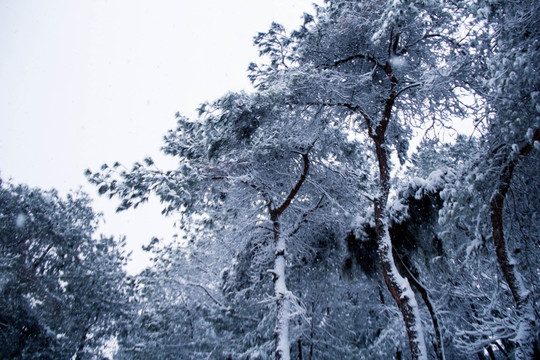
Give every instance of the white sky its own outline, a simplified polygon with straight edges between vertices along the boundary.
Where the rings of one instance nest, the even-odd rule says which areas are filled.
[[[86,167],[96,171],[102,163],[118,161],[129,167],[149,155],[159,164],[165,161],[158,155],[162,137],[167,130],[175,127],[175,111],[192,117],[201,102],[215,99],[230,90],[250,89],[246,70],[249,63],[257,60],[257,52],[252,43],[253,36],[268,29],[272,21],[280,22],[290,31],[300,25],[302,12],[312,12],[312,0],[179,0],[173,1],[95,0],[0,0],[0,175],[3,179],[48,189],[55,187],[63,193],[80,186],[93,196],[98,191],[88,184],[83,174]],[[125,234],[136,261],[131,268],[133,272],[145,264],[139,248],[153,237],[171,237],[174,220],[161,217],[159,204],[151,204],[139,210],[114,214],[118,201],[102,198],[95,201],[95,209],[104,213],[106,222],[99,232],[115,235]]]

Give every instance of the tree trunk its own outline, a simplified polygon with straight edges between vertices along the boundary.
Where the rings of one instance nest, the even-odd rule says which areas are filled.
[[[496,357],[491,346],[491,344],[486,347],[486,351],[487,351],[489,355],[491,360],[496,360]]]
[[[408,280],[400,275],[395,264],[392,252],[392,245],[389,234],[386,209],[390,188],[390,175],[387,150],[384,141],[384,133],[387,123],[383,122],[377,129],[377,134],[371,136],[375,144],[375,149],[379,167],[379,193],[377,197],[374,201],[374,211],[376,234],[378,249],[378,254],[385,282],[392,296],[396,302],[402,314],[408,336],[412,359],[418,359],[427,360],[427,353],[417,301]]]
[[[307,152],[301,155],[303,162],[303,169],[299,179],[279,208],[272,208],[272,204],[268,202],[268,208],[273,228],[272,229],[273,233],[275,250],[274,257],[274,269],[272,270],[274,286],[274,295],[276,300],[277,312],[276,326],[274,331],[275,343],[275,360],[290,360],[289,324],[291,311],[291,302],[290,293],[286,285],[286,243],[285,238],[281,236],[280,221],[280,217],[294,199],[302,186],[308,174],[310,164]]]
[[[434,329],[436,342],[433,344],[434,350],[436,354],[438,360],[444,360],[445,358],[443,342],[442,335],[440,329],[438,317],[436,315],[435,310],[428,293],[426,288],[419,282],[403,262],[400,257],[394,249],[393,251],[394,256],[398,263],[399,267],[405,275],[409,281],[416,289],[420,294],[427,308],[431,318]]]
[[[520,318],[517,330],[518,334],[516,338],[517,342],[516,359],[534,359],[534,334],[533,334],[535,318],[534,312],[529,293],[524,287],[521,277],[515,266],[515,262],[509,253],[504,235],[504,222],[503,218],[504,202],[511,183],[514,171],[521,157],[528,155],[533,148],[534,141],[540,141],[540,127],[534,132],[532,141],[520,149],[518,156],[506,162],[500,174],[498,183],[492,195],[490,202],[490,216],[492,228],[492,235],[496,251],[497,259],[502,271],[504,277],[509,287],[515,302],[518,315]]]
[[[286,248],[285,240],[280,235],[280,228],[279,217],[273,212],[272,217],[275,249],[274,262],[274,268],[272,272],[274,276],[273,280],[274,284],[274,295],[276,300],[277,312],[276,326],[274,331],[275,343],[275,360],[290,360],[289,328],[290,310],[291,306],[288,291],[286,284],[286,275],[285,271],[286,265],[286,260],[285,256]]]

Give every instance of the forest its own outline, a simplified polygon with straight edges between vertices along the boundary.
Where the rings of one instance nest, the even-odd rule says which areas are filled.
[[[109,164],[85,171],[88,180],[121,211],[140,206],[155,196],[161,201],[163,215],[176,218],[180,236],[172,239],[149,239],[144,247],[153,264],[137,275],[126,274],[126,239],[96,234],[100,216],[92,208],[90,196],[79,191],[66,196],[0,179],[0,359],[274,359],[278,360],[351,359],[540,359],[540,2],[533,0],[388,0],[328,0],[303,16],[303,24],[291,31],[276,23],[253,38],[260,55],[246,70],[255,90],[251,92],[231,92],[201,105],[195,119],[176,113],[176,125],[164,135],[162,152],[176,160],[177,167],[163,170],[150,156],[133,165]]]

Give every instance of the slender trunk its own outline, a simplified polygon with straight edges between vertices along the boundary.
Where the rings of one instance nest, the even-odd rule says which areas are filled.
[[[275,343],[275,360],[290,360],[289,328],[290,310],[291,305],[286,284],[286,276],[285,272],[286,262],[285,256],[286,248],[285,240],[280,235],[280,228],[279,217],[274,213],[272,217],[275,248],[274,267],[273,271],[274,279],[274,295],[276,300],[277,314],[276,326],[274,331]]]
[[[374,202],[374,211],[376,234],[378,249],[378,254],[385,282],[392,296],[396,302],[402,314],[408,336],[412,359],[418,359],[427,360],[427,353],[417,301],[408,280],[400,275],[395,264],[392,252],[392,245],[389,234],[386,209],[390,188],[390,175],[387,151],[384,142],[384,128],[378,127],[378,134],[371,136],[375,144],[375,149],[379,167],[379,193]]]
[[[505,359],[510,359],[507,352],[503,347],[498,341],[495,341],[494,344],[505,357]],[[534,357],[537,358],[539,357]]]
[[[387,77],[390,82],[389,94],[385,102],[381,120],[376,125],[367,114],[361,113],[366,122],[368,133],[374,144],[379,170],[379,193],[374,202],[374,217],[379,260],[386,285],[401,311],[407,332],[412,360],[427,360],[427,353],[418,306],[414,293],[407,279],[402,277],[397,270],[392,252],[392,245],[389,233],[387,214],[386,208],[390,190],[390,172],[388,155],[385,140],[386,131],[391,119],[396,98],[399,94],[397,90],[398,80],[394,75],[390,61],[387,61],[384,68]],[[399,41],[399,34],[394,39],[391,34],[391,43],[395,49]]]
[[[514,300],[518,306],[524,302],[525,295],[521,280],[520,275],[515,268],[514,262],[507,248],[506,242],[504,238],[503,219],[503,205],[508,187],[504,184],[496,189],[491,199],[491,213],[492,235],[496,251],[497,258],[504,277],[509,287]]]
[[[516,339],[518,347],[516,354],[516,359],[533,359],[534,355],[534,345],[533,333],[535,318],[529,292],[524,288],[520,274],[515,266],[515,262],[509,253],[504,235],[504,229],[503,212],[506,195],[510,187],[514,171],[521,157],[528,155],[533,148],[533,141],[540,141],[540,127],[534,132],[532,141],[520,149],[519,155],[512,159],[506,162],[500,174],[498,183],[492,195],[490,202],[490,216],[492,228],[492,235],[496,251],[497,259],[501,268],[504,277],[509,287],[515,302],[518,315],[520,318],[517,331],[518,335]]]
[[[286,285],[286,243],[285,238],[281,236],[280,221],[280,217],[292,202],[303,184],[308,174],[310,164],[308,154],[301,154],[303,162],[303,169],[299,179],[279,208],[273,208],[269,202],[268,206],[273,233],[275,250],[274,257],[274,269],[270,271],[273,273],[274,290],[274,294],[276,301],[277,313],[276,326],[274,331],[275,343],[275,360],[290,360],[289,324],[291,312],[291,304],[290,293]]]
[[[478,358],[478,360],[485,360],[485,358],[483,354],[484,353],[479,352],[477,353],[476,354]]]
[[[436,354],[438,360],[445,360],[444,347],[438,319],[436,315],[435,310],[432,303],[426,288],[418,281],[406,266],[401,259],[395,250],[393,250],[394,255],[397,260],[397,262],[402,271],[408,279],[411,284],[415,287],[420,294],[427,308],[431,318],[434,329],[436,342],[433,345]]]
[[[491,344],[486,347],[486,351],[487,351],[491,360],[496,360],[496,357],[493,350],[491,346]]]

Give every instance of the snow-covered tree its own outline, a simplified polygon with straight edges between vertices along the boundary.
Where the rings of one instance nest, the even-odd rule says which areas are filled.
[[[148,158],[145,166],[138,164],[129,172],[103,166],[102,172],[89,175],[91,181],[97,184],[101,190],[123,198],[122,208],[144,201],[152,191],[166,204],[165,212],[180,212],[184,218],[186,226],[195,218],[203,219],[205,226],[212,229],[212,237],[198,239],[203,242],[219,241],[225,243],[238,259],[228,274],[229,281],[243,277],[238,272],[247,270],[248,277],[272,276],[276,321],[274,332],[276,359],[289,359],[290,319],[303,312],[300,300],[289,290],[286,280],[287,267],[310,255],[319,225],[330,222],[343,228],[350,224],[348,209],[356,198],[346,195],[357,186],[351,179],[356,175],[335,159],[363,157],[363,147],[336,126],[335,119],[323,111],[290,108],[271,93],[260,92],[252,95],[230,93],[212,104],[203,105],[199,120],[190,120],[178,115],[178,127],[166,135],[164,152],[179,158],[179,168],[171,171],[159,171]]]
[[[378,170],[377,188],[375,194],[369,194],[372,200],[379,259],[386,284],[401,312],[409,338],[412,358],[426,358],[427,354],[417,302],[408,280],[400,274],[394,261],[388,227],[389,222],[387,208],[391,185],[391,152],[394,147],[399,158],[404,160],[413,126],[445,120],[445,115],[460,110],[461,103],[454,80],[455,74],[463,70],[461,58],[456,55],[461,51],[457,33],[455,9],[443,2],[433,1],[366,1],[328,1],[324,6],[318,7],[316,16],[305,15],[305,25],[288,36],[281,26],[275,25],[266,33],[260,33],[256,40],[262,54],[270,58],[270,63],[250,66],[251,78],[258,89],[284,94],[290,105],[332,109],[336,117],[341,117],[343,126],[351,123],[350,130],[371,143]]]
[[[537,355],[538,311],[538,204],[539,82],[539,5],[534,1],[367,1],[333,0],[315,8],[315,15],[305,14],[303,26],[289,34],[278,23],[254,38],[262,57],[260,64],[250,64],[249,75],[257,90],[253,94],[230,93],[212,103],[202,105],[197,120],[177,116],[177,127],[166,135],[163,151],[179,160],[177,169],[160,170],[149,157],[129,170],[117,164],[87,175],[102,193],[121,198],[120,211],[144,202],[154,193],[164,204],[163,213],[177,215],[184,240],[175,246],[153,244],[156,265],[136,280],[138,291],[132,331],[119,338],[121,356],[145,358],[153,348],[165,359],[177,356],[219,358],[400,358],[407,355],[407,341],[412,359],[459,359],[465,356],[532,358]],[[474,135],[443,143],[437,130],[451,128],[457,116],[475,127]],[[416,129],[428,135],[409,159],[408,144]],[[408,168],[396,169],[398,161]]]
[[[126,264],[122,244],[110,238],[93,238],[97,217],[91,208],[89,198],[83,194],[68,195],[64,200],[54,191],[45,191],[8,183],[0,183],[0,235],[1,284],[0,303],[3,310],[0,316],[0,353],[3,358],[82,359],[98,355],[100,350],[117,332],[123,324],[123,307],[126,291],[122,266]]]
[[[492,228],[491,234],[501,269],[516,304],[516,309],[519,322],[517,326],[515,339],[518,347],[516,357],[522,359],[532,359],[534,355],[534,345],[538,328],[538,317],[533,305],[535,294],[530,282],[525,283],[517,260],[511,254],[510,245],[518,249],[531,241],[526,234],[522,239],[511,232],[504,230],[504,207],[508,192],[513,186],[516,168],[525,156],[534,150],[534,143],[540,143],[540,77],[537,72],[540,67],[540,28],[539,24],[540,6],[536,1],[519,1],[506,4],[482,4],[485,12],[478,14],[487,16],[487,23],[493,33],[488,39],[493,43],[492,54],[488,59],[488,86],[493,90],[487,93],[488,103],[494,110],[494,116],[490,119],[489,130],[490,148],[498,178],[490,200],[490,217]],[[538,156],[536,152],[527,166],[538,169]],[[514,192],[518,192],[523,185],[518,183],[513,187]],[[520,175],[527,182],[527,172],[523,171]],[[508,236],[514,237],[513,241],[509,244]],[[522,224],[527,228],[531,229],[529,224]]]
[[[500,341],[509,342],[517,347],[515,353],[516,358],[533,359],[538,328],[538,317],[535,309],[537,278],[523,275],[538,270],[538,263],[530,262],[537,250],[532,244],[537,230],[536,223],[531,216],[537,212],[534,200],[537,189],[534,173],[538,166],[538,152],[534,146],[540,139],[538,93],[540,82],[538,74],[540,33],[538,24],[539,6],[536,1],[478,1],[465,4],[474,28],[475,36],[470,44],[473,63],[469,76],[459,79],[468,83],[482,99],[485,106],[482,122],[482,145],[459,173],[452,191],[455,196],[449,196],[446,215],[451,219],[459,218],[475,247],[490,242],[503,278],[508,287],[508,292],[501,292],[497,305],[504,310],[511,308],[510,313],[504,311],[493,319],[489,317],[478,320],[485,325],[476,327],[477,335],[471,337],[471,348],[478,348]],[[492,321],[498,321],[505,325],[497,327]],[[493,306],[493,302],[488,302],[487,308]]]

